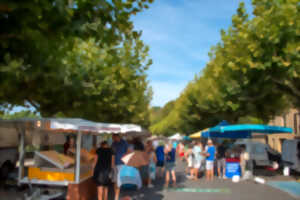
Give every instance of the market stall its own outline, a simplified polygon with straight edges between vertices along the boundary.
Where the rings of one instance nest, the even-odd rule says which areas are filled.
[[[175,141],[179,140],[182,140],[183,138],[183,136],[179,133],[177,133],[167,138],[170,140],[177,140]]]
[[[217,126],[213,127],[202,133],[202,137],[209,138],[219,138],[240,139],[238,138],[248,139],[252,138],[253,133],[258,134],[265,134],[284,133],[288,134],[292,133],[292,129],[287,127],[273,126],[266,125],[260,124],[241,124],[231,125],[225,120],[221,121]],[[240,162],[239,158],[234,157],[232,158],[227,158],[226,161],[226,176],[230,178],[231,177],[235,175],[241,176],[241,169]],[[248,162],[251,163],[253,162],[252,159],[250,152],[246,152],[249,154]],[[253,174],[253,169],[251,169],[250,174]]]
[[[125,134],[132,133],[132,134],[143,133],[143,130],[140,126],[132,124],[121,124],[99,123],[81,119],[59,118],[43,118],[41,119],[2,120],[0,120],[0,126],[13,127],[18,129],[19,137],[19,162],[18,183],[38,186],[68,187],[66,198],[74,200],[89,199],[96,194],[96,187],[91,179],[93,172],[92,160],[93,156],[90,151],[97,142],[97,137],[115,133]],[[67,135],[72,136],[75,140],[75,144],[72,155],[67,155],[63,154],[63,146]],[[24,162],[30,153],[33,162],[32,166],[24,167]],[[29,131],[31,136],[31,141],[25,140],[28,136]],[[92,143],[86,144],[92,137]],[[29,154],[28,149],[33,149]]]

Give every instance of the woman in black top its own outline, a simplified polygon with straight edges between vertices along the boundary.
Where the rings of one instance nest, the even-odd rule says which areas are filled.
[[[114,167],[114,157],[112,149],[107,145],[109,144],[105,141],[101,143],[101,147],[96,151],[95,165],[93,178],[96,184],[97,184],[98,196],[98,200],[107,200],[108,198],[108,187],[111,183],[112,181],[110,176],[112,171]]]

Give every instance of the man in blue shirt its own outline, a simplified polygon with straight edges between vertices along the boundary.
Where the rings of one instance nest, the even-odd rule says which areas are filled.
[[[117,184],[117,179],[119,171],[122,165],[124,164],[122,160],[120,159],[127,153],[128,149],[128,143],[124,140],[121,138],[119,134],[113,134],[112,138],[113,142],[111,146],[115,154],[115,167],[116,165],[115,174],[115,181],[114,179],[115,185],[115,199],[118,200],[119,200],[119,197],[120,189]]]
[[[164,163],[165,159],[164,152],[164,146],[163,142],[160,142],[159,146],[157,147],[155,152],[156,154],[157,161],[156,165],[157,169],[157,176],[159,177],[163,177],[164,169]]]
[[[172,145],[170,142],[169,146],[168,144],[164,150],[164,151],[166,158],[166,163],[165,167],[166,171],[166,176],[165,187],[167,187],[169,186],[170,176],[172,176],[173,186],[176,186],[176,179],[175,168],[176,150]]]
[[[206,162],[206,180],[213,180],[214,174],[214,163],[216,150],[211,139],[209,139],[207,143],[206,152],[206,157],[207,155]]]

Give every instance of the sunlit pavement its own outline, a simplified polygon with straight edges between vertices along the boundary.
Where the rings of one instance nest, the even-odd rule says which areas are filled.
[[[165,188],[163,187],[164,181],[163,179],[159,179],[154,182],[155,187],[150,189],[145,187],[139,190],[121,190],[121,197],[129,196],[133,199],[138,200],[261,200],[296,200],[300,198],[296,198],[285,192],[266,185],[254,183],[254,181],[249,181],[234,183],[230,180],[226,180],[215,178],[215,180],[211,182],[207,182],[203,176],[199,181],[187,180],[184,170],[185,165],[181,162],[177,162],[176,172],[178,181],[177,187],[173,188],[174,187]],[[21,200],[23,195],[21,192],[17,192],[13,189],[4,190],[0,188],[0,200]],[[266,180],[282,179],[286,180],[290,180],[290,178],[284,177],[265,177]]]
[[[128,195],[134,199],[141,200],[172,200],[176,199],[181,200],[181,199],[186,200],[253,200],[255,199],[272,200],[289,200],[298,199],[293,197],[287,193],[263,184],[258,184],[251,180],[237,183],[234,183],[230,180],[226,180],[215,178],[215,180],[211,182],[207,182],[204,177],[197,181],[189,180],[185,177],[184,170],[184,164],[178,161],[176,171],[178,182],[177,187],[173,188],[173,187],[166,189],[163,187],[164,181],[161,179],[155,181],[155,187],[150,189],[148,188],[143,188],[137,191],[122,191],[121,194],[123,197]],[[268,177],[267,180],[275,179],[279,177]]]

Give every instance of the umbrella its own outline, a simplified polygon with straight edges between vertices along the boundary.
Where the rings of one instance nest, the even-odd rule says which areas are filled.
[[[216,126],[211,128],[207,131],[202,133],[202,137],[210,137],[227,138],[231,138],[235,139],[240,138],[250,138],[252,137],[252,133],[262,133],[266,134],[281,133],[292,133],[292,129],[290,128],[277,126],[273,126],[258,124],[244,124],[230,125],[225,123],[225,121],[222,121],[221,123]]]
[[[122,157],[122,159],[121,159],[124,163],[126,165],[134,167],[139,167],[144,166],[148,164],[148,157],[145,152],[139,151],[135,151],[133,152],[128,154]]]
[[[207,131],[209,129],[206,129],[199,131],[195,133],[194,133],[191,135],[189,137],[194,139],[199,138],[201,137],[203,132]]]
[[[184,138],[178,133],[174,134],[174,135],[169,137],[168,139],[173,140],[181,140]]]
[[[188,141],[192,139],[188,136],[184,136],[183,139],[184,140]]]

